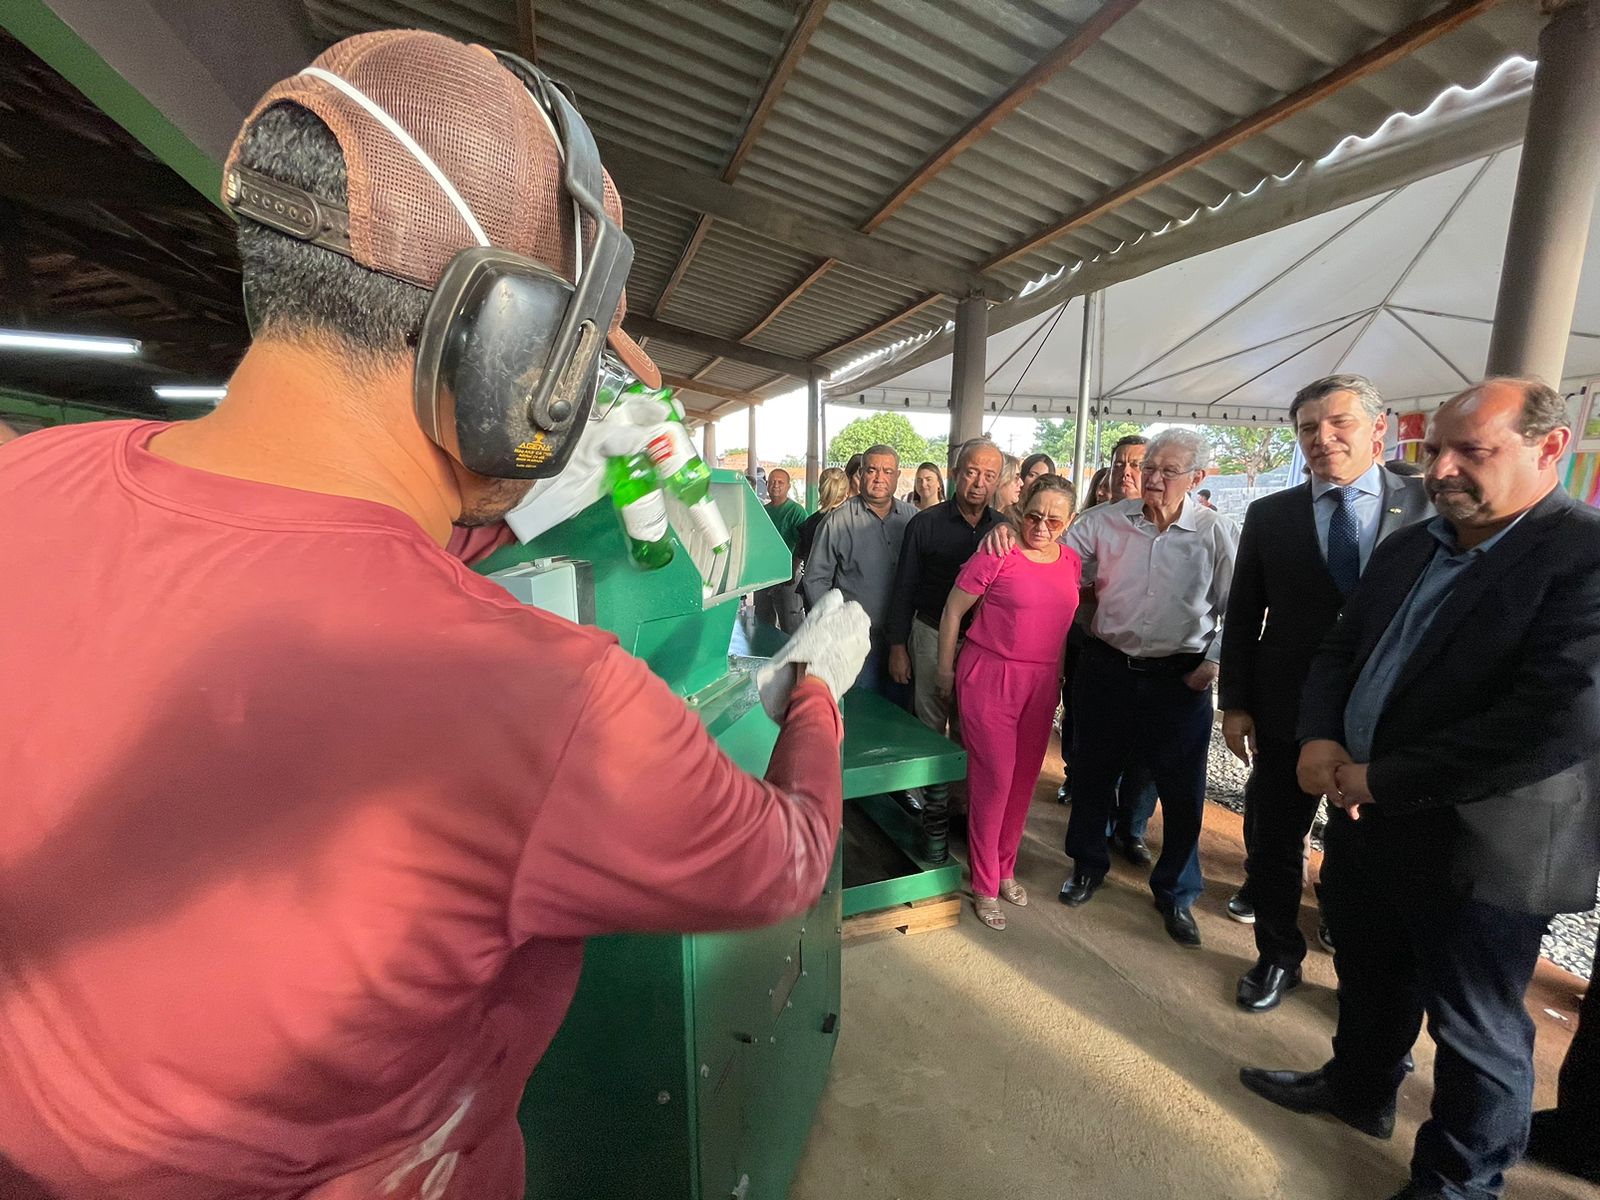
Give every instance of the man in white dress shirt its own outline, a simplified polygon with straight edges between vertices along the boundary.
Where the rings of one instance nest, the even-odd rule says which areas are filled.
[[[1189,908],[1203,888],[1198,852],[1212,718],[1211,687],[1217,676],[1222,616],[1226,609],[1238,538],[1237,526],[1190,495],[1208,475],[1209,447],[1196,431],[1174,427],[1153,437],[1142,465],[1143,497],[1096,506],[1070,527],[1063,541],[1083,558],[1086,578],[1093,571],[1096,608],[1075,682],[1077,732],[1073,765],[1073,808],[1065,843],[1075,871],[1061,889],[1061,901],[1074,907],[1090,900],[1110,867],[1107,822],[1115,807],[1115,782],[1129,760],[1148,764],[1160,795],[1163,815],[1162,851],[1149,881],[1168,934],[1183,946],[1199,946],[1200,936]]]

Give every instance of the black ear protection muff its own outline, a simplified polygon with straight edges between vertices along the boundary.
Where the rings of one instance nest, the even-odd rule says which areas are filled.
[[[634,256],[631,241],[605,211],[602,164],[591,132],[568,98],[536,67],[515,55],[496,51],[497,60],[520,80],[555,128],[563,165],[563,183],[575,209],[576,283],[528,256],[490,245],[461,250],[449,262],[435,288],[417,340],[413,396],[416,417],[427,436],[471,472],[489,477],[537,480],[558,475],[570,458],[594,400],[599,359]],[[226,199],[235,212],[285,233],[350,257],[347,210],[246,168],[234,167],[226,183]]]

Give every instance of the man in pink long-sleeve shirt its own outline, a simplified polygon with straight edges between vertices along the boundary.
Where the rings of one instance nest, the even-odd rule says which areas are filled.
[[[417,420],[412,349],[440,271],[475,236],[443,190],[383,164],[391,133],[324,75],[279,84],[255,112],[232,160],[350,213],[345,250],[241,221],[241,257],[257,334],[217,412],[193,423],[80,425],[30,436],[0,455],[0,706],[13,717],[0,730],[0,1195],[101,1200],[516,1198],[523,1188],[516,1101],[574,994],[585,937],[608,932],[739,928],[783,919],[813,904],[832,859],[841,806],[839,713],[824,676],[798,670],[766,781],[739,772],[667,687],[605,634],[520,606],[445,551],[455,528],[496,522],[529,486],[465,466],[470,453]],[[494,243],[573,274],[572,219],[554,139],[530,92],[484,51],[425,34],[375,34],[336,45],[317,64],[408,127]],[[647,380],[655,367],[613,324],[612,350]],[[411,218],[399,239],[381,217],[399,207]]]

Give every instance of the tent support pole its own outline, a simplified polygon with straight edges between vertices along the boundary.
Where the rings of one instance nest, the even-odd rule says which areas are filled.
[[[818,485],[820,470],[820,442],[822,435],[822,373],[814,368],[807,378],[807,424],[806,485],[807,507],[814,512],[818,502]]]
[[[1559,389],[1600,169],[1600,88],[1594,84],[1594,63],[1600,60],[1600,5],[1593,0],[1573,0],[1558,7],[1540,35],[1538,62],[1513,204],[1487,365],[1488,375],[1534,376]]]
[[[1101,301],[1101,293],[1097,291],[1085,295],[1082,344],[1072,470],[1072,481],[1080,490],[1078,500],[1080,507],[1090,499],[1081,493],[1087,482],[1084,472],[1087,458],[1089,413],[1093,388],[1093,374],[1097,316]]]
[[[951,426],[949,442],[949,464],[953,464],[961,444],[983,434],[983,409],[986,386],[986,345],[988,333],[988,304],[982,297],[968,297],[958,302],[955,320],[951,394]]]

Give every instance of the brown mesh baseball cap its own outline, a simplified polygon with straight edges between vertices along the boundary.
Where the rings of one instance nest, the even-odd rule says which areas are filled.
[[[575,207],[563,185],[560,153],[553,133],[525,86],[485,48],[424,31],[398,30],[361,34],[336,43],[311,64],[350,83],[396,121],[438,165],[493,244],[528,256],[575,280]],[[329,127],[344,153],[348,178],[349,238],[353,259],[364,266],[431,290],[456,252],[480,244],[442,188],[400,140],[358,102],[322,78],[300,73],[269,88],[245,121],[245,130],[270,106],[288,101],[310,110]],[[650,358],[620,327],[627,303],[623,297],[609,331],[609,346],[635,375],[652,387],[660,387],[660,373]],[[608,173],[604,179],[604,208],[619,227],[623,224],[620,198]],[[228,154],[223,176],[236,164],[244,129]]]

